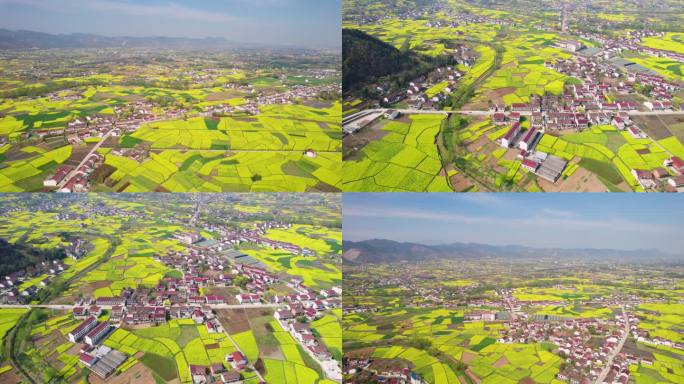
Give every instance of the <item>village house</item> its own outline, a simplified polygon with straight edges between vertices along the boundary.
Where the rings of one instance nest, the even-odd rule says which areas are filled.
[[[684,174],[684,162],[680,158],[676,156],[666,160],[663,162],[663,166],[672,170],[676,175],[680,175]]]
[[[241,381],[241,375],[238,371],[234,370],[231,370],[231,371],[224,373],[221,374],[220,377],[223,383],[233,383]]]
[[[531,128],[527,130],[518,144],[519,148],[524,151],[532,151],[533,147],[537,140],[538,136],[538,132],[535,128]]]
[[[101,340],[110,330],[110,326],[108,322],[101,322],[96,326],[89,331],[84,338],[85,343],[91,346],[93,346]]]
[[[68,333],[68,339],[73,343],[80,341],[87,333],[97,325],[97,321],[95,317],[90,316],[78,325],[78,326]]]
[[[656,183],[653,175],[651,171],[639,169],[631,169],[631,173],[634,177],[644,189],[650,189],[655,187]]]
[[[205,366],[195,365],[189,365],[190,372],[192,379],[193,384],[204,384],[208,382],[207,379],[207,369]]]
[[[516,138],[520,131],[520,123],[518,122],[514,122],[509,129],[501,139],[500,138],[500,143],[501,147],[507,148],[510,147],[514,139]]]
[[[231,363],[233,367],[237,369],[237,370],[241,370],[245,368],[248,362],[246,357],[239,351],[235,351],[227,356],[227,361]]]

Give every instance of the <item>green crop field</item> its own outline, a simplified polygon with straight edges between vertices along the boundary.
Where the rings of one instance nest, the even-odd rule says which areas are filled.
[[[10,329],[14,326],[16,322],[23,314],[28,311],[25,309],[0,309],[0,340],[4,339],[4,337]],[[4,358],[1,353],[0,358]]]
[[[27,159],[6,162],[0,170],[0,191],[5,192],[18,192],[33,191],[42,188],[43,179],[48,177],[57,166],[63,163],[71,156],[72,150],[72,146],[65,146],[46,152],[37,152]]]
[[[327,315],[317,320],[312,323],[312,327],[320,336],[325,344],[334,356],[342,357],[342,335],[340,321],[337,317],[331,315]]]
[[[388,133],[379,140],[370,142],[361,152],[362,158],[358,160],[349,160],[344,162],[343,190],[348,192],[365,191],[418,191],[437,192],[451,191],[445,176],[441,175],[442,166],[435,143],[443,117],[432,115],[410,115],[410,123],[396,122],[387,122],[382,129]]]
[[[619,132],[611,126],[597,126],[588,131],[558,138],[550,135],[544,135],[536,149],[554,154],[567,160],[571,160],[576,157],[581,158],[588,169],[603,177],[609,183],[618,184],[624,180],[634,191],[642,191],[641,187],[631,174],[630,169],[642,169],[651,170],[662,166],[663,161],[673,156],[680,156],[684,154],[684,145],[674,136],[662,140],[654,141],[647,139],[636,139],[626,132]]]
[[[544,62],[548,61],[553,62],[559,58],[569,58],[568,54],[559,49],[549,46],[555,38],[555,34],[526,33],[506,41],[504,45],[505,49],[503,56],[501,68],[494,72],[477,92],[475,97],[476,101],[479,95],[483,98],[491,97],[487,90],[503,90],[498,94],[506,104],[527,102],[530,95],[542,95],[546,93],[558,94],[562,92],[566,76],[544,66]]]
[[[254,362],[258,358],[259,354],[259,350],[253,335],[252,331],[247,331],[232,335],[231,336],[237,345],[238,345],[249,361]]]
[[[494,343],[502,324],[490,323],[486,325],[482,322],[463,323],[463,312],[443,309],[424,310],[412,310],[410,315],[407,311],[387,308],[378,313],[374,318],[392,321],[399,321],[403,324],[411,324],[410,327],[404,326],[398,333],[396,328],[390,331],[378,331],[373,327],[369,327],[353,318],[344,318],[344,339],[369,342],[382,339],[387,332],[396,340],[393,346],[373,348],[372,357],[384,359],[401,359],[412,363],[416,372],[429,383],[449,383],[461,377],[465,380],[463,372],[454,370],[451,366],[432,356],[424,350],[409,346],[410,340],[420,337],[430,339],[433,348],[455,360],[467,359],[469,369],[485,382],[509,382],[514,383],[526,377],[531,377],[537,382],[552,382],[563,360],[541,345],[515,344],[498,344]],[[507,363],[493,365],[500,359]]]
[[[342,241],[340,232],[323,227],[306,225],[295,225],[288,229],[277,229],[269,231],[267,237],[274,240],[283,241],[299,245],[310,249],[316,252],[316,256],[296,256],[290,253],[263,247],[249,248],[244,249],[245,253],[260,261],[275,271],[284,273],[291,276],[298,276],[303,280],[304,284],[315,289],[327,289],[341,284],[342,274],[334,255],[339,253]]]
[[[647,37],[642,40],[642,45],[653,48],[665,50],[675,52],[684,52],[684,34],[682,33],[667,33],[662,37]]]
[[[131,192],[142,192],[162,190],[176,192],[267,191],[309,191],[325,186],[339,189],[341,178],[341,143],[339,131],[339,119],[341,115],[341,104],[335,103],[324,110],[298,105],[270,106],[264,109],[262,114],[252,118],[222,118],[218,122],[200,118],[146,124],[131,135],[121,138],[122,145],[134,138],[134,145],[148,145],[154,150],[148,159],[140,163],[126,157],[111,154],[106,156],[106,163],[117,170],[110,177],[113,183],[112,190]],[[316,151],[315,159],[305,156],[303,152],[310,149]]]
[[[319,376],[314,370],[303,365],[287,361],[283,361],[265,358],[267,359],[263,359],[266,372],[265,378],[270,382],[276,383],[293,384],[297,383],[312,384],[323,381],[324,380],[319,381]]]
[[[341,167],[339,153],[319,153],[315,159],[306,157],[301,152],[270,151],[240,152],[227,156],[217,151],[177,150],[170,149],[161,151],[141,164],[127,158],[113,155],[107,156],[106,163],[117,169],[111,178],[115,183],[112,189],[130,192],[145,192],[159,190],[182,192],[260,191],[265,192],[285,189],[302,192],[316,188],[321,182],[333,186],[341,184],[338,171]]]
[[[191,382],[187,366],[191,364],[208,365],[225,361],[225,356],[237,350],[224,333],[209,334],[204,325],[197,325],[191,320],[186,320],[172,320],[166,325],[134,330],[133,333],[120,329],[107,339],[105,344],[129,354],[134,354],[140,351],[145,352],[140,361],[147,365],[161,377],[168,380],[174,377],[180,377],[183,382]]]

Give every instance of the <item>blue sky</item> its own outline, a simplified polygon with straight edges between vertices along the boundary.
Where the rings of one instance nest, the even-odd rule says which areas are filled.
[[[222,37],[239,42],[250,42],[322,48],[338,48],[341,44],[341,0],[117,0],[0,0],[0,27],[15,30],[21,29],[52,33],[92,33],[110,36]]]
[[[413,193],[345,193],[343,197],[343,231],[345,239],[357,241],[372,238],[381,238],[430,244],[469,242],[499,245],[523,245],[537,247],[579,248],[584,247],[626,249],[655,248],[670,252],[682,251],[682,226],[684,215],[684,196],[677,194],[621,194],[565,193],[542,194],[520,193],[427,194]]]

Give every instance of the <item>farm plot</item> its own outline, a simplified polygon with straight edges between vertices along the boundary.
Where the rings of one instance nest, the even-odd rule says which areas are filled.
[[[131,256],[120,247],[114,253],[112,259],[101,265],[96,269],[91,271],[79,280],[84,283],[92,283],[98,287],[93,292],[94,297],[105,296],[119,296],[123,288],[135,288],[140,286],[151,287],[157,285],[169,268],[147,256]]]
[[[495,72],[483,85],[477,94],[487,98],[491,95],[487,90],[497,91],[495,90],[509,91],[504,93],[499,91],[498,95],[506,104],[527,102],[532,94],[543,95],[546,91],[557,95],[562,92],[566,76],[544,66],[545,61],[554,61],[559,58],[566,58],[570,56],[558,49],[549,46],[555,35],[549,34],[528,33],[524,34],[504,43],[505,50],[502,61],[502,67]]]
[[[290,384],[297,384],[301,383],[306,384],[313,384],[317,382],[319,378],[318,373],[312,369],[304,365],[295,363],[288,361],[284,361],[265,358],[267,359],[263,359],[264,365],[266,371],[265,378],[268,382]]]
[[[411,115],[410,124],[395,122],[386,125],[382,128],[391,133],[379,140],[371,142],[362,150],[363,158],[357,161],[345,161],[343,168],[343,190],[348,192],[377,191],[425,191],[430,192],[451,191],[445,176],[441,176],[442,166],[435,142],[435,138],[439,131],[444,116],[424,115]]]
[[[151,369],[160,377],[165,380],[170,380],[176,377],[180,377],[182,382],[192,382],[189,372],[188,364],[208,365],[225,361],[225,356],[235,351],[234,346],[223,333],[214,334],[208,333],[204,325],[197,325],[191,320],[175,320],[170,320],[168,324],[149,328],[138,329],[131,332],[119,328],[105,341],[106,345],[132,355],[140,351],[146,354],[139,360]]]
[[[637,309],[642,319],[638,325],[639,328],[647,330],[651,337],[658,337],[678,343],[684,341],[684,337],[680,331],[680,325],[684,319],[684,304],[679,304],[671,303],[669,304],[642,304]]]
[[[312,328],[321,338],[334,357],[340,359],[342,354],[342,335],[340,323],[337,317],[330,315],[325,315],[325,316],[317,320],[312,323]]]
[[[308,149],[333,152],[341,150],[341,136],[338,129],[341,115],[341,103],[337,102],[325,108],[315,108],[302,105],[271,105],[263,107],[259,115],[248,117],[204,118],[200,117],[181,120],[173,120],[143,124],[137,131],[121,139],[133,143],[148,142],[153,149],[233,150],[294,151],[301,152]]]
[[[36,155],[26,159],[6,162],[0,170],[0,192],[28,192],[37,191],[43,188],[43,180],[48,177],[57,166],[63,163],[71,156],[72,150],[72,145],[67,145],[50,151],[42,152],[34,152]]]
[[[71,378],[79,372],[80,368],[78,365],[78,352],[73,350],[74,344],[68,341],[66,335],[68,332],[78,325],[78,321],[68,314],[40,310],[42,315],[46,315],[45,321],[37,324],[31,330],[31,344],[27,347],[26,356],[33,361],[34,364],[38,363],[41,368],[42,380],[49,381],[56,377]]]
[[[112,155],[107,156],[106,163],[118,169],[109,178],[115,183],[112,189],[128,192],[166,191],[181,192],[262,191],[296,191],[337,190],[341,181],[341,154],[333,152],[327,153],[319,153],[315,158],[311,158],[298,151],[260,151],[248,152],[196,151],[174,150],[161,150],[158,156],[153,156],[142,163],[123,157]]]
[[[646,68],[650,69],[671,80],[675,80],[684,81],[684,64],[683,64],[676,60],[665,57],[658,57],[647,55],[641,55],[637,56],[630,56],[629,60]]]
[[[610,188],[624,181],[635,191],[644,191],[631,173],[631,169],[639,169],[652,170],[662,166],[663,160],[669,158],[671,153],[675,155],[684,152],[684,147],[675,136],[654,142],[649,139],[636,139],[624,131],[620,132],[609,126],[600,126],[599,129],[558,137],[545,134],[540,141],[537,150],[550,153],[568,160],[577,157],[581,159],[579,165],[596,174],[605,185]]]
[[[334,247],[339,247],[340,243],[330,242],[329,236],[336,236],[339,240],[340,231],[332,231],[326,228],[297,224],[287,229],[275,229],[269,230],[266,236],[271,239],[281,241],[297,244],[303,247],[311,249],[319,255],[324,255],[334,252]],[[318,237],[320,236],[327,236],[325,237]]]
[[[27,312],[27,309],[8,309],[0,309],[0,340],[4,339],[5,334],[12,328],[13,328],[16,322],[23,314]]]
[[[257,249],[243,249],[243,252],[251,256],[267,265],[275,271],[285,273],[290,276],[295,276],[301,278],[304,284],[314,289],[328,289],[341,283],[342,275],[338,265],[325,261],[306,256],[297,256],[277,250],[273,250],[266,248],[261,248]]]
[[[229,324],[228,329],[232,338],[251,362],[255,363],[259,360],[266,364],[266,377],[275,380],[283,374],[283,368],[294,381],[298,375],[305,375],[299,380],[322,380],[324,376],[320,374],[318,365],[304,352],[298,342],[273,318],[273,311],[255,309],[251,310],[241,310],[227,310],[219,315],[225,324]],[[272,361],[272,366],[269,370],[267,361]],[[227,317],[223,317],[227,312],[231,314]],[[272,381],[276,382],[286,382],[284,381]]]
[[[387,331],[395,341],[392,345],[372,348],[372,357],[376,359],[401,359],[411,363],[413,369],[428,383],[451,383],[467,379],[463,371],[453,371],[453,362],[460,361],[466,364],[471,373],[483,382],[492,383],[517,383],[526,378],[530,378],[539,383],[552,383],[560,369],[563,359],[551,352],[553,344],[499,344],[495,342],[504,324],[478,321],[464,322],[462,311],[442,309],[433,310],[419,309],[403,310],[384,308],[367,318],[360,316],[344,316],[345,340],[372,341],[371,333],[382,337]],[[439,349],[442,357],[436,358],[434,354],[414,346],[412,340],[428,340],[433,349]],[[384,330],[379,332],[376,328],[381,326]],[[351,332],[351,337],[347,338],[347,331]]]

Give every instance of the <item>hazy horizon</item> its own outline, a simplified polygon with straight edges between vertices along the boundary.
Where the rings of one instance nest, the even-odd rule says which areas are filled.
[[[0,4],[3,8],[3,15],[0,19],[0,28],[12,30],[24,30],[54,34],[86,33],[105,36],[199,38],[219,37],[239,43],[250,43],[280,46],[294,46],[306,48],[341,48],[341,1],[293,0],[220,0],[209,2],[200,2],[185,0],[144,0],[140,1],[120,0],[65,0],[59,1],[37,0],[0,0]]]
[[[455,243],[475,243],[499,246],[521,245],[536,248],[562,248],[571,249],[586,248],[623,250],[656,249],[670,253],[681,253],[681,240],[677,237],[680,230],[677,224],[684,213],[684,200],[676,195],[664,194],[631,194],[569,193],[548,195],[507,193],[497,194],[449,194],[393,193],[353,194],[343,195],[343,240],[358,241],[380,239],[435,245]]]

